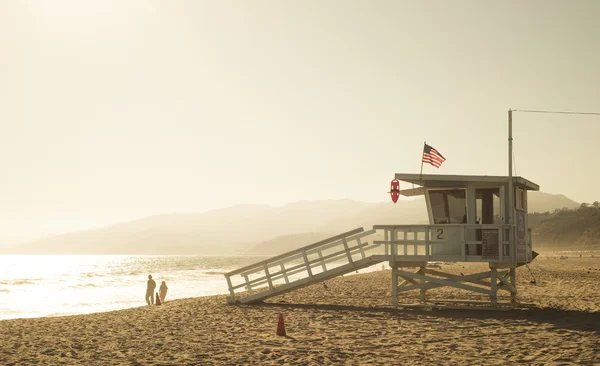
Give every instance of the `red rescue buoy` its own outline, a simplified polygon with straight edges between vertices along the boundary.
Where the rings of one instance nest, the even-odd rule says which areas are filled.
[[[396,203],[398,199],[400,194],[399,185],[399,181],[396,179],[395,179],[391,181],[391,197],[393,202]]]

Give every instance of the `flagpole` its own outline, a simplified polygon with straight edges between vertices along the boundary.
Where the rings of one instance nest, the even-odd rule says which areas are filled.
[[[516,243],[515,238],[516,238],[514,221],[515,211],[515,203],[513,187],[512,166],[512,151],[513,147],[512,124],[512,111],[513,110],[509,109],[508,114],[508,167],[509,171],[508,178],[508,223],[511,228],[510,232],[511,232],[510,242],[511,242],[512,249],[511,253],[513,257],[513,261],[516,262],[517,261],[516,256]]]
[[[423,164],[423,153],[426,143],[426,141],[424,141],[424,145],[423,150],[421,156],[421,165],[420,176],[420,180],[422,180],[422,176]]]

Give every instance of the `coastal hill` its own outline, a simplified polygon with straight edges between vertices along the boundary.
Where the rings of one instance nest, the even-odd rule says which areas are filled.
[[[278,207],[262,205],[242,205],[195,214],[174,214],[153,216],[96,229],[80,231],[53,236],[2,249],[2,254],[174,254],[237,255],[255,254],[268,255],[280,253],[362,226],[367,229],[376,224],[427,224],[427,215],[423,197],[402,200],[395,204],[391,202],[369,203],[347,200],[301,201]],[[555,195],[539,192],[531,192],[528,206],[532,212],[543,212],[566,208],[576,208],[581,205],[561,195]]]
[[[600,203],[597,201],[592,204],[582,204],[578,209],[555,209],[554,212],[536,213],[529,215],[529,224],[532,229],[536,248],[543,250],[569,249],[572,250],[596,250],[600,249]]]

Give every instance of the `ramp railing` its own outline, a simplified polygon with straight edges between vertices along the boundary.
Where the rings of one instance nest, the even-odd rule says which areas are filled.
[[[362,241],[363,238],[376,233],[375,229],[364,232],[364,228],[359,228],[268,259],[230,272],[225,274],[230,294],[227,302],[232,303],[237,301],[244,302],[256,301],[343,274],[353,270],[375,264],[368,258],[374,254],[382,254],[383,247],[372,242]]]

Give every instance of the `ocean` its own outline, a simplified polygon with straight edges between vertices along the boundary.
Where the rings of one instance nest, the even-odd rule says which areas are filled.
[[[223,273],[269,258],[264,256],[209,256],[177,255],[0,255],[0,319],[24,318],[81,314],[130,308],[146,305],[145,298],[147,278],[150,273],[159,287],[163,280],[168,287],[167,301],[182,298],[196,297],[228,293],[227,284]],[[364,269],[358,272],[366,272],[374,269]]]
[[[146,305],[145,294],[148,274],[152,275],[157,284],[157,290],[163,280],[168,286],[167,301],[176,299],[228,293],[224,273],[266,258],[257,256],[198,256],[168,255],[0,255],[0,319],[69,315],[116,310]]]

